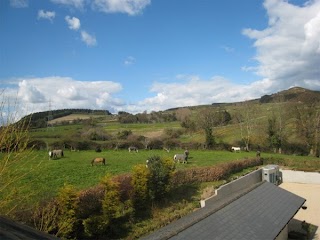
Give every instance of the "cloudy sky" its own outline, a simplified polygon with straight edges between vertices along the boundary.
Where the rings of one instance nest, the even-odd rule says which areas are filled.
[[[0,0],[0,94],[17,99],[21,110],[32,112],[45,111],[49,109],[76,108],[106,109],[114,113],[125,111],[133,113],[163,110],[174,107],[246,100],[277,92],[295,86],[304,87],[313,90],[320,90],[320,0],[226,0],[222,1],[206,0]]]

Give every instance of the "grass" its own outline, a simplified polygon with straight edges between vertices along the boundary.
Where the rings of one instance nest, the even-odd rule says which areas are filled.
[[[14,185],[22,190],[21,194],[33,193],[35,196],[29,200],[33,202],[42,200],[41,199],[53,197],[64,184],[70,184],[74,186],[79,190],[88,188],[99,183],[101,178],[107,174],[116,175],[131,172],[133,167],[138,164],[144,164],[149,157],[156,155],[164,158],[168,158],[172,159],[175,153],[182,153],[182,150],[168,152],[159,150],[140,150],[139,153],[130,153],[125,150],[114,151],[110,150],[99,153],[92,151],[78,151],[80,152],[65,151],[65,157],[55,160],[50,160],[47,151],[35,151],[30,155],[30,159],[27,163],[20,167],[20,165],[14,166],[12,170],[21,175],[27,174]],[[177,169],[200,167],[211,166],[231,161],[255,157],[255,152],[246,152],[236,153],[225,151],[191,150],[189,157],[188,164],[176,164]],[[277,160],[280,165],[284,162],[276,159],[290,159],[291,168],[298,168],[307,165],[306,163],[319,162],[319,158],[279,155],[281,154],[262,153],[262,158],[271,158]],[[91,160],[95,157],[106,157],[106,166],[100,165],[91,166]]]
[[[100,179],[107,174],[114,175],[131,172],[133,167],[138,164],[145,164],[146,160],[151,156],[157,155],[161,157],[172,159],[174,154],[183,151],[172,151],[169,153],[159,150],[142,150],[137,153],[130,153],[124,150],[115,151],[111,150],[98,153],[91,151],[83,151],[77,152],[65,151],[65,157],[55,160],[49,160],[47,151],[34,151],[30,156],[30,160],[23,167],[15,166],[13,170],[17,170],[17,174],[21,174],[28,173],[25,177],[21,178],[14,186],[22,190],[21,195],[33,193],[34,197],[28,200],[32,202],[40,201],[42,199],[49,198],[55,196],[58,190],[65,184],[71,184],[79,190],[88,188],[99,183]],[[177,169],[206,166],[210,166],[229,161],[253,157],[255,153],[233,153],[225,151],[196,151],[190,151],[190,159],[188,164],[177,164]],[[91,160],[95,157],[106,157],[106,166],[101,165],[91,166]]]

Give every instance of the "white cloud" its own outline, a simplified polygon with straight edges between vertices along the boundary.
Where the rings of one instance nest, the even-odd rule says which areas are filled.
[[[134,57],[130,56],[129,56],[125,59],[124,64],[128,66],[128,65],[132,65],[135,64],[136,59]]]
[[[72,7],[80,9],[83,9],[86,2],[86,0],[51,0],[51,2],[58,4],[66,5]]]
[[[269,80],[271,84],[270,88],[276,91],[294,86],[299,86],[309,88],[320,87],[320,66],[320,0],[309,1],[303,6],[296,6],[291,4],[287,1],[281,0],[265,0],[264,5],[269,18],[269,24],[267,28],[262,30],[248,29],[243,29],[243,34],[254,40],[254,45],[257,51],[255,58],[258,64],[258,67],[245,67],[246,70],[253,69],[259,76]]]
[[[22,107],[21,112],[26,112],[26,109],[30,110],[29,112],[47,111],[49,103],[50,101],[53,109],[75,108],[105,109],[111,111],[116,111],[115,107],[123,105],[123,101],[113,96],[115,94],[122,90],[121,84],[110,81],[79,81],[66,77],[52,76],[54,77],[36,78],[31,78],[19,79],[18,83],[14,82],[16,88],[4,91],[12,97],[13,99],[15,95],[14,92],[16,91],[19,102],[23,103],[24,107]]]
[[[10,0],[10,6],[16,8],[24,8],[28,7],[28,0]]]
[[[106,13],[117,13],[117,12],[121,13],[125,13],[129,15],[136,15],[141,13],[145,7],[151,3],[151,0],[94,0],[93,4],[93,8]]]
[[[229,80],[219,76],[212,77],[211,79],[201,79],[200,77],[192,75],[192,76],[179,74],[173,83],[165,83],[155,82],[152,86],[150,90],[155,93],[154,97],[147,98],[135,104],[122,106],[117,110],[121,110],[136,113],[146,111],[156,111],[165,110],[171,108],[187,106],[194,106],[222,102],[234,102],[258,98],[268,93],[270,85],[270,81],[266,79],[255,82],[249,85],[244,85],[234,84]]]
[[[80,25],[80,20],[78,18],[74,17],[66,16],[65,19],[66,23],[67,22],[69,29],[74,30],[76,31],[80,29],[81,23]]]
[[[55,12],[53,11],[45,11],[41,9],[41,10],[38,11],[38,19],[46,19],[52,22],[55,17]]]
[[[81,37],[82,41],[86,43],[89,46],[95,46],[97,43],[96,38],[93,36],[87,33],[86,31],[82,30],[81,33]]]

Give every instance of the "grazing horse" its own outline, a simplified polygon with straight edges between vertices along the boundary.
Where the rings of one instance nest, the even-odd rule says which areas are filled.
[[[236,152],[240,152],[241,150],[241,148],[239,147],[231,147],[231,151]]]
[[[182,163],[187,163],[188,155],[187,156],[185,152],[184,154],[175,154],[174,157],[174,162],[179,162],[180,164],[180,160]]]
[[[94,158],[91,162],[92,167],[94,164],[100,163],[104,165],[105,165],[105,158],[100,157],[96,157],[98,158]]]
[[[64,157],[64,155],[63,150],[59,149],[57,150],[55,150],[49,151],[49,156],[51,159],[55,159],[59,157],[62,158],[60,157]]]
[[[128,149],[129,152],[133,151],[138,152],[138,148],[133,146],[130,146]]]

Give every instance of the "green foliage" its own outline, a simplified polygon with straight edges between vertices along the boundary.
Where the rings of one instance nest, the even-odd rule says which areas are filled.
[[[174,164],[172,160],[170,159],[161,159],[160,156],[153,156],[148,159],[148,168],[150,172],[149,181],[149,194],[152,201],[158,201],[162,200],[165,195],[167,194],[170,189],[170,179],[172,175],[172,173],[174,169]]]
[[[118,224],[121,224],[116,220],[124,215],[124,204],[120,200],[119,183],[115,181],[110,175],[106,175],[101,179],[101,184],[104,189],[104,196],[101,202],[102,206],[102,214],[92,215],[88,218],[83,221],[84,230],[86,235],[90,237],[99,236],[109,236],[107,235],[115,236],[111,229],[115,229],[119,227]]]
[[[132,131],[130,130],[122,130],[124,131],[119,131],[117,135],[118,138],[121,139],[127,139],[128,137],[128,136],[132,135]]]
[[[213,148],[213,147],[215,144],[215,140],[213,134],[213,127],[207,127],[203,130],[205,130],[205,139],[206,147],[209,149]]]
[[[106,175],[101,181],[102,185],[104,186],[105,192],[104,198],[102,202],[102,205],[103,215],[105,219],[109,219],[111,220],[119,216],[122,208],[121,205],[122,205],[120,199],[119,187],[117,182],[113,181],[110,175]]]
[[[78,206],[79,200],[76,189],[71,185],[67,184],[59,191],[57,198],[58,212],[58,217],[57,226],[58,230],[56,234],[59,237],[65,238],[69,238],[73,236],[77,220],[76,213]]]
[[[281,148],[281,140],[279,131],[276,126],[276,118],[274,117],[268,119],[268,132],[267,130],[268,136],[268,140],[270,145],[269,145],[271,149]]]
[[[143,215],[148,213],[148,210],[150,206],[149,189],[149,182],[150,172],[148,168],[147,169],[145,165],[141,164],[134,166],[132,174],[132,180],[133,192],[132,201],[133,207],[135,211],[135,215],[138,216]]]

